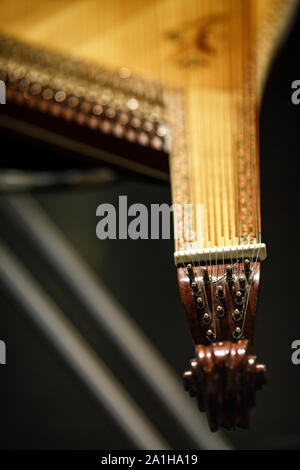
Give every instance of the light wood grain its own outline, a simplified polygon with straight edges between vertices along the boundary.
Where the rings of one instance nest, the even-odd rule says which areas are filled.
[[[170,89],[179,88],[183,93],[185,135],[184,150],[178,153],[176,142],[178,126],[182,126],[182,121],[175,115],[170,116],[172,139],[171,161],[173,198],[176,203],[189,202],[195,206],[201,204],[204,210],[204,225],[198,224],[195,236],[186,236],[177,241],[177,249],[230,245],[245,241],[258,242],[260,232],[259,183],[257,136],[257,111],[259,103],[260,88],[276,37],[276,29],[293,1],[283,0],[68,0],[63,1],[19,0],[2,0],[0,4],[0,30],[23,40],[74,55],[82,55],[85,59],[114,68],[127,67],[134,73],[160,81]],[[180,113],[180,109],[170,105],[173,114]],[[183,185],[183,178],[189,181]],[[193,223],[196,228],[194,211]],[[180,171],[174,172],[175,166]]]

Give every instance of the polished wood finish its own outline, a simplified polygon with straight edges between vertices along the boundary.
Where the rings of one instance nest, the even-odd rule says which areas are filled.
[[[240,291],[238,278],[239,274],[243,275],[243,268],[242,263],[236,263],[233,272],[234,280],[231,284],[226,281],[225,269],[228,264],[218,264],[199,266],[194,266],[195,280],[197,284],[199,294],[195,295],[191,287],[191,280],[188,275],[186,267],[178,267],[178,277],[180,294],[188,322],[195,344],[209,344],[210,342],[206,337],[206,332],[211,326],[203,327],[201,320],[203,313],[209,313],[213,322],[215,323],[216,337],[217,341],[224,341],[232,338],[232,332],[235,327],[243,327],[244,336],[249,340],[250,345],[252,345],[254,332],[255,318],[260,272],[260,262],[252,262],[252,273],[246,289],[243,293],[244,300],[243,309],[244,314],[240,321],[233,321],[232,314],[236,307],[235,300],[236,293]],[[205,284],[201,269],[207,267],[208,276],[212,278],[212,282]],[[218,305],[224,306],[225,316],[219,319],[216,315],[216,310]],[[224,301],[219,301],[217,297],[216,292],[218,286],[223,288],[224,296]],[[201,296],[205,304],[203,309],[198,309],[196,299]]]
[[[237,426],[249,427],[250,410],[254,405],[254,399],[255,391],[261,388],[266,379],[266,366],[257,363],[256,357],[252,355],[257,297],[260,272],[260,263],[256,260],[242,261],[234,263],[191,265],[178,267],[178,276],[181,299],[185,310],[187,319],[195,344],[195,358],[190,362],[191,370],[184,373],[184,380],[185,386],[192,396],[196,397],[201,411],[207,411],[208,419],[211,430],[216,431],[219,427],[232,428]]]
[[[229,341],[219,342],[207,346],[201,345],[195,345],[195,358],[190,361],[190,370],[184,373],[184,381],[185,387],[192,397],[196,397],[200,411],[206,411],[210,428],[213,432],[222,427],[229,430],[236,427],[249,428],[251,410],[255,403],[255,392],[261,388],[266,381],[265,372],[265,366],[257,362],[256,356],[251,355],[251,351],[248,340],[239,340],[236,344]]]

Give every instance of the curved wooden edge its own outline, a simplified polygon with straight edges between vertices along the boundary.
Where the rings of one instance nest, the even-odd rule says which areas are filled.
[[[250,412],[255,404],[255,392],[260,389],[266,381],[266,366],[258,363],[256,357],[252,353],[256,308],[260,271],[260,263],[246,260],[242,263],[205,265],[192,266],[191,264],[178,268],[179,290],[195,345],[195,357],[190,363],[190,370],[184,373],[184,385],[190,395],[196,397],[200,411],[206,411],[211,430],[215,431],[222,427],[229,429],[237,427],[248,428],[250,421]]]

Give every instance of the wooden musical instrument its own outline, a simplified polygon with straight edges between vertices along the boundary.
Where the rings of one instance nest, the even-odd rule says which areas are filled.
[[[174,257],[178,272],[180,293],[195,345],[195,356],[184,376],[185,388],[196,398],[201,411],[206,411],[211,429],[249,427],[250,411],[255,402],[255,393],[265,382],[265,366],[258,362],[252,351],[255,313],[261,263],[266,257],[266,245],[261,241],[258,130],[258,110],[268,68],[274,52],[287,27],[296,3],[292,0],[154,0],[51,1],[23,0],[14,2],[3,0],[0,7],[0,78],[6,82],[8,105],[0,107],[0,127],[64,150],[72,156],[72,167],[95,167],[103,163],[164,180],[171,179],[173,201],[176,206],[174,222],[176,236]],[[54,162],[37,162],[37,167],[46,168]]]

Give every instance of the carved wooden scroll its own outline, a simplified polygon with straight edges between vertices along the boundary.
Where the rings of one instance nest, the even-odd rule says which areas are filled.
[[[195,356],[190,362],[190,370],[184,373],[184,381],[185,387],[192,397],[196,397],[200,411],[206,411],[211,430],[215,431],[222,427],[229,429],[237,427],[245,428],[249,426],[251,408],[255,405],[255,392],[260,389],[266,381],[266,366],[258,363],[252,351],[256,305],[260,271],[260,262],[247,259],[227,264],[212,263],[199,265],[185,264],[178,268],[178,276],[180,293],[189,325],[195,344]]]

